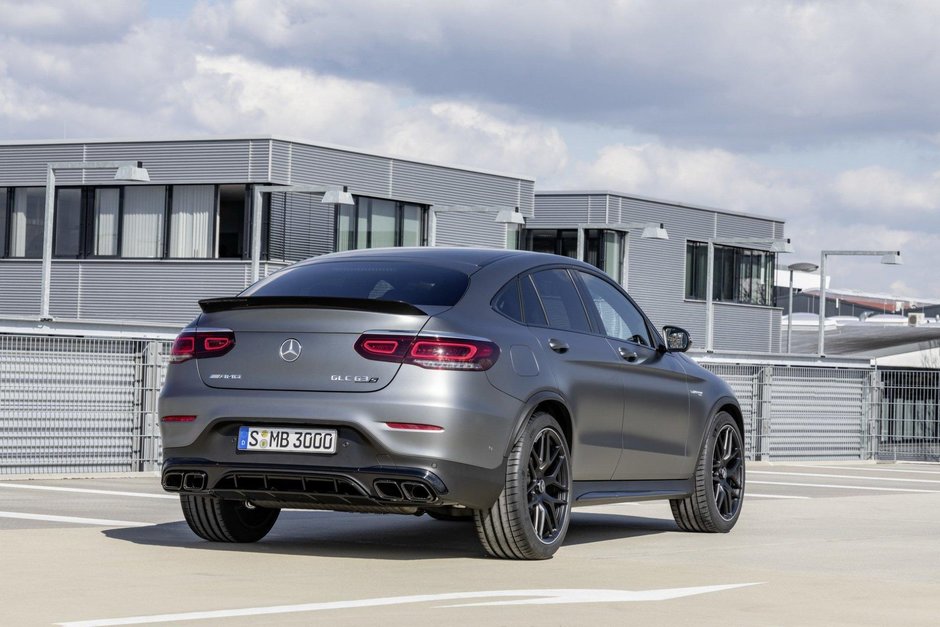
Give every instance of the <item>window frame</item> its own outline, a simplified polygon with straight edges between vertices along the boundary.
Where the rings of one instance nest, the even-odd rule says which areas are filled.
[[[420,216],[419,221],[419,246],[427,246],[427,224],[429,209],[429,205],[387,198],[358,195],[354,195],[356,203],[352,208],[352,212],[350,232],[350,247],[342,250],[337,249],[340,237],[339,216],[343,209],[342,205],[335,205],[333,216],[333,231],[332,252],[339,252],[372,249],[373,221],[372,200],[392,202],[395,206],[395,230],[393,247],[403,247],[404,235],[405,205],[418,206]],[[365,233],[366,237],[366,246],[360,246],[358,227],[364,205],[367,212]]]
[[[247,183],[206,183],[213,187],[213,205],[210,223],[212,234],[209,257],[171,257],[169,239],[172,227],[172,208],[174,184],[124,185],[64,185],[55,187],[56,207],[52,232],[52,259],[104,260],[117,259],[132,261],[183,260],[215,261],[222,260],[247,260],[251,257],[252,195],[251,185]],[[131,187],[164,187],[163,226],[163,241],[157,255],[152,257],[135,257],[122,255],[125,236],[126,190]],[[219,257],[219,229],[221,188],[224,184],[243,186],[245,209],[242,224],[242,256]],[[116,248],[114,254],[99,254],[95,252],[96,237],[95,204],[98,190],[118,190]],[[62,190],[79,190],[79,221],[78,254],[57,254],[58,235],[56,227],[60,216],[58,201]],[[0,186],[5,203],[4,214],[5,220],[1,222],[0,237],[5,245],[0,248],[0,259],[37,260],[43,256],[12,256],[12,241],[13,237],[12,220],[15,208],[16,190],[33,188],[45,190],[45,186],[27,185],[13,186]],[[263,237],[262,243],[266,253],[266,242]],[[269,224],[264,224],[263,229],[269,228]]]
[[[714,272],[712,290],[712,301],[718,303],[760,307],[776,308],[776,286],[775,279],[776,255],[773,251],[722,244],[714,244]],[[684,300],[694,302],[707,302],[707,241],[686,239],[686,247],[683,288]],[[747,299],[743,299],[741,268],[745,258],[748,258],[748,273],[749,295]],[[760,274],[761,267],[766,271],[767,280],[762,290],[754,290],[756,268]],[[705,264],[705,284],[697,286],[695,276],[699,261]],[[727,266],[731,266],[731,272],[728,277],[724,271]],[[704,255],[695,252],[705,250]],[[725,295],[730,289],[730,298]]]

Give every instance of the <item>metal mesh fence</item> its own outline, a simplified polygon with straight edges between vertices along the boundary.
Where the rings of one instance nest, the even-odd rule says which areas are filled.
[[[928,461],[940,461],[940,388],[940,370],[881,370],[874,389],[875,409],[870,428],[875,443],[872,453],[877,459]]]
[[[155,340],[0,334],[0,474],[79,473],[151,470],[160,467],[162,450],[159,438],[157,400],[163,383],[171,341]],[[751,460],[883,459],[940,461],[940,370],[917,370],[808,366],[750,359],[746,364],[705,359],[699,363],[727,381],[735,392],[744,414],[746,455]]]
[[[161,460],[156,408],[157,398],[163,379],[170,342],[125,339],[22,335],[0,335],[0,474],[136,471],[155,468]]]

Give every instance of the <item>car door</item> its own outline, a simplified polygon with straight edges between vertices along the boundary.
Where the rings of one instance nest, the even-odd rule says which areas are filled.
[[[574,480],[610,480],[621,456],[623,409],[623,395],[616,353],[603,336],[596,333],[579,292],[566,268],[554,268],[535,272],[521,278],[525,320],[541,347],[540,361],[549,366],[559,391],[566,400],[572,415],[572,464]]]
[[[613,477],[618,480],[665,479],[681,478],[686,464],[690,403],[688,377],[679,360],[674,355],[658,351],[658,341],[640,310],[620,289],[607,279],[589,272],[577,271],[577,277],[590,313],[606,336],[606,340],[618,356],[618,368],[624,396],[624,417],[622,435],[623,451]]]

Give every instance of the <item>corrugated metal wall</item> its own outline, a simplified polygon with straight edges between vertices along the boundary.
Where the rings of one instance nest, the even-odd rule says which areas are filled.
[[[235,295],[250,284],[250,263],[240,261],[166,261],[156,262],[134,261],[55,261],[53,265],[50,308],[53,317],[67,319],[143,321],[184,325],[198,314],[198,299]],[[40,301],[40,265],[36,262],[3,261],[0,265],[0,309],[3,315],[38,316]],[[270,263],[262,266],[262,276],[284,264]]]
[[[437,246],[465,246],[499,248],[505,248],[506,238],[506,224],[495,223],[496,212],[467,213],[449,213],[443,212],[438,215],[437,236]]]

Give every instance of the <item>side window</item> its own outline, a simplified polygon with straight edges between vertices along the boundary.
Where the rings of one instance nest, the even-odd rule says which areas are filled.
[[[600,319],[606,335],[622,340],[629,341],[646,346],[653,346],[644,318],[637,308],[612,285],[608,282],[592,274],[579,272],[580,276]]]
[[[521,323],[523,319],[519,293],[518,280],[513,279],[499,291],[493,301],[493,305],[496,310],[509,318]]]
[[[535,289],[530,276],[524,276],[520,281],[525,323],[540,326],[547,326],[547,322],[543,308]]]
[[[591,328],[579,294],[567,271],[560,269],[554,269],[537,272],[531,275],[548,320],[548,326],[557,329],[584,332],[590,332]]]

